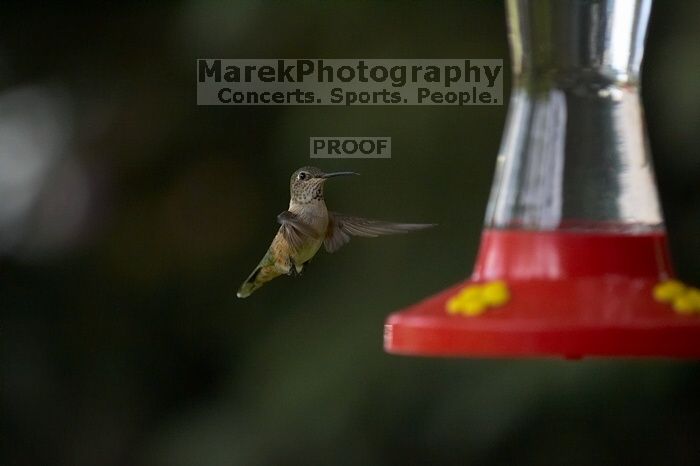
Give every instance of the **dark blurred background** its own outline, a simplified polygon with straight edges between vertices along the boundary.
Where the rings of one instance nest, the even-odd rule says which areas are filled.
[[[692,361],[499,361],[426,359],[389,356],[382,351],[382,326],[386,315],[466,277],[475,255],[507,107],[196,107],[195,62],[197,58],[504,58],[509,64],[502,2],[234,3],[191,1],[62,7],[4,3],[0,12],[0,276],[2,411],[2,465],[391,465],[416,464],[700,464],[700,366]],[[643,77],[647,123],[677,272],[689,282],[700,284],[700,52],[700,1],[657,1],[652,12]],[[393,137],[392,160],[322,161],[322,168],[356,170],[364,176],[329,183],[326,198],[336,210],[379,218],[440,223],[433,231],[376,240],[356,240],[335,255],[320,254],[301,279],[278,278],[247,300],[237,300],[234,292],[263,254],[277,228],[275,216],[287,206],[289,173],[308,162],[308,137],[325,135],[384,135]]]

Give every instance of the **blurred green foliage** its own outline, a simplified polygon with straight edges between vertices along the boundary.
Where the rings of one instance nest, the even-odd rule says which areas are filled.
[[[2,410],[2,465],[241,465],[568,464],[700,464],[700,375],[697,363],[658,361],[498,361],[426,359],[389,356],[382,352],[382,326],[386,315],[467,276],[475,255],[507,107],[276,107],[196,107],[195,59],[205,57],[508,58],[503,6],[499,1],[314,3],[193,1],[189,2],[76,7],[5,5],[0,20],[0,93],[32,85],[60,93],[71,122],[62,159],[80,166],[90,191],[86,216],[72,237],[45,249],[36,248],[37,223],[0,255]],[[700,160],[697,155],[700,115],[698,2],[673,0],[654,6],[643,75],[647,122],[677,270],[688,281],[700,284]],[[289,173],[308,162],[309,135],[391,135],[392,160],[323,161],[322,168],[359,171],[362,177],[329,182],[326,199],[337,210],[376,218],[439,223],[439,229],[389,239],[357,240],[334,255],[321,254],[297,281],[281,277],[245,301],[235,299],[235,290],[263,254],[277,227],[275,216],[287,206]]]

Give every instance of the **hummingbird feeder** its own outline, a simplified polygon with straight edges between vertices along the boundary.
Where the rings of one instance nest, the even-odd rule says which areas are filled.
[[[647,140],[639,91],[639,72],[652,0],[507,0],[507,13],[514,85],[478,255],[472,277],[389,317],[385,326],[385,349],[392,354],[491,357],[561,356],[572,359],[587,356],[648,356],[700,358],[700,291],[674,279]]]

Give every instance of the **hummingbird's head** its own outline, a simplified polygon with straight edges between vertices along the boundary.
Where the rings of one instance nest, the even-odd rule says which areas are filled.
[[[338,172],[326,173],[318,168],[307,166],[299,169],[293,173],[290,182],[290,189],[291,201],[299,203],[308,203],[315,200],[319,201],[323,200],[323,188],[324,184],[327,179],[335,176],[352,175],[358,175],[358,173],[350,172]]]

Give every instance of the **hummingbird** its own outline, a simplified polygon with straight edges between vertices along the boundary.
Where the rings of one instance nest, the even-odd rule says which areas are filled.
[[[400,233],[424,229],[435,225],[432,224],[395,223],[345,215],[327,210],[324,198],[324,185],[329,178],[360,174],[348,171],[325,173],[318,168],[307,166],[299,169],[292,174],[290,181],[290,201],[288,209],[277,216],[277,221],[281,225],[265,255],[236,293],[239,298],[247,297],[264,284],[281,275],[298,276],[322,246],[331,254],[350,241],[351,236],[368,237]]]

